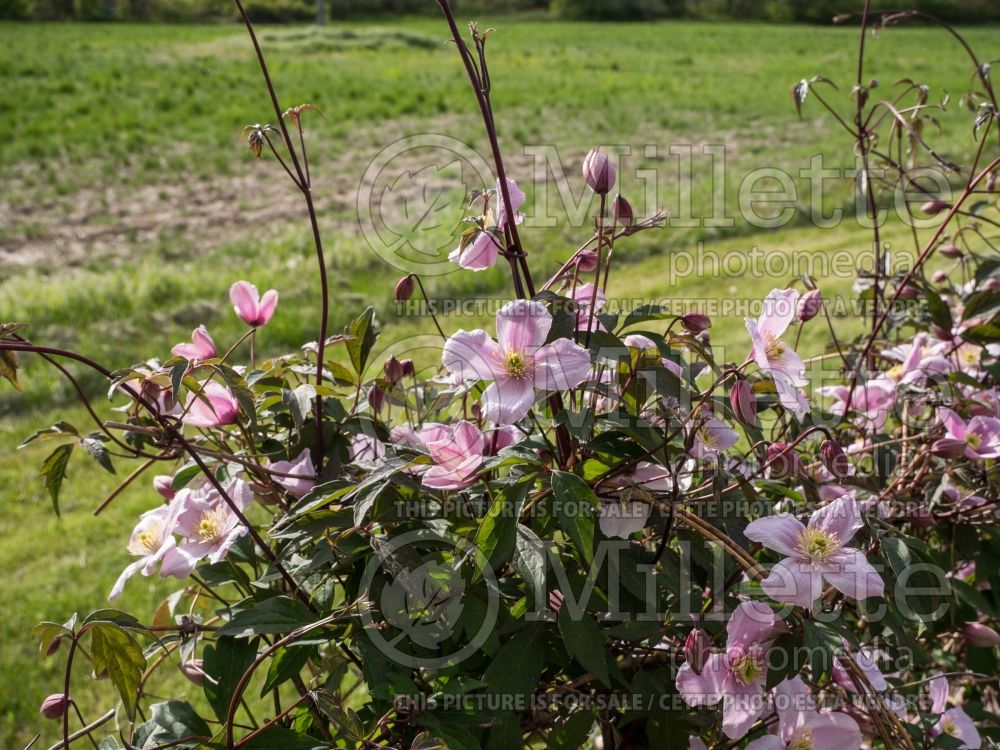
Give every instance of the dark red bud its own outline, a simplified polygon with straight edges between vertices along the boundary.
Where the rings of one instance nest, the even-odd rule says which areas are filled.
[[[680,322],[683,328],[692,333],[701,333],[707,330],[711,327],[711,320],[708,316],[701,313],[689,313],[684,315],[680,318]]]
[[[394,356],[392,356],[384,362],[384,374],[390,385],[393,385],[401,379],[404,375],[403,364]]]
[[[943,256],[950,259],[957,259],[961,258],[965,255],[960,248],[952,244],[946,244],[938,247],[938,252]]]
[[[932,276],[932,280],[934,283],[941,284],[948,280],[948,273],[942,270],[934,272]]]
[[[66,696],[60,693],[50,695],[44,699],[40,707],[40,714],[46,718],[51,719],[61,719],[65,714],[69,706],[69,702]]]
[[[914,300],[918,298],[920,294],[920,290],[912,285],[908,284],[901,288],[898,293],[898,298],[905,300]]]
[[[941,438],[933,443],[930,450],[934,455],[948,459],[954,459],[963,456],[967,447],[967,443],[965,441],[952,438]]]
[[[199,659],[194,659],[180,664],[180,670],[189,681],[198,686],[204,686],[206,676],[203,667],[203,660]]]
[[[51,642],[47,648],[45,653],[45,657],[53,656],[59,649],[61,647],[62,637],[55,637]]]
[[[587,154],[583,164],[583,175],[587,183],[594,192],[600,195],[607,194],[615,184],[616,170],[611,160],[596,147]]]
[[[395,299],[397,302],[406,301],[412,298],[414,292],[415,286],[414,280],[412,274],[408,274],[400,279],[395,286]]]
[[[684,653],[686,660],[692,671],[696,674],[700,675],[711,652],[710,647],[710,640],[707,634],[700,628],[696,627],[690,631],[685,640],[684,647]]]
[[[415,366],[412,359],[406,359],[401,361],[403,376],[411,377],[415,375]]]
[[[634,221],[634,215],[632,207],[626,199],[619,194],[616,197],[612,205],[612,216],[616,224],[626,228],[631,227]]]
[[[766,461],[773,477],[782,478],[801,476],[803,467],[796,453],[785,443],[775,442],[768,447],[766,453]]]
[[[799,321],[806,322],[815,317],[819,313],[822,308],[822,297],[819,289],[814,289],[808,291],[800,297],[797,309],[797,316]]]
[[[385,394],[382,388],[377,385],[372,385],[368,391],[367,397],[369,405],[373,412],[379,412],[383,404]]]
[[[945,201],[939,200],[932,200],[925,203],[921,206],[921,211],[928,215],[935,215],[950,208],[951,204]]]
[[[577,265],[579,270],[583,272],[588,272],[596,269],[598,261],[598,256],[596,250],[584,250],[579,253],[577,257]]]
[[[830,472],[835,477],[841,479],[850,475],[851,464],[845,452],[840,444],[834,440],[828,439],[823,442],[820,449],[820,457],[823,464]]]
[[[733,412],[737,420],[746,427],[751,428],[756,426],[757,407],[755,398],[750,384],[745,380],[738,380],[733,387],[730,398]]]

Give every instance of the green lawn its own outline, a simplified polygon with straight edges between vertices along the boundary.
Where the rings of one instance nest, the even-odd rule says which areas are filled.
[[[0,319],[30,323],[29,335],[39,342],[73,347],[114,368],[161,356],[203,321],[223,343],[240,331],[225,294],[238,277],[281,290],[278,314],[261,335],[260,347],[272,354],[316,338],[318,291],[306,218],[272,158],[256,163],[237,139],[244,124],[271,119],[248,39],[238,27],[0,25]],[[738,217],[739,179],[751,169],[776,166],[795,174],[820,153],[831,167],[851,164],[850,146],[810,98],[799,121],[788,95],[794,81],[822,72],[841,89],[822,93],[848,116],[856,35],[853,29],[688,23],[589,25],[500,18],[490,42],[493,99],[511,172],[532,195],[532,161],[524,147],[553,146],[566,160],[571,189],[582,195],[579,162],[591,144],[632,145],[620,186],[641,211],[646,186],[637,170],[658,169],[656,201],[678,218],[683,212],[672,145],[691,144],[695,149],[691,202],[696,217],[710,212],[714,177],[703,144],[725,144],[728,172],[719,194],[733,226],[681,226],[643,234],[618,248],[611,297],[704,301],[756,299],[791,277],[702,275],[696,266],[678,281],[668,273],[671,256],[696,250],[700,240],[714,253],[741,254],[756,246],[769,255],[868,253],[868,236],[850,221],[835,229],[812,229],[801,210],[784,231],[759,231]],[[307,115],[312,161],[333,283],[331,323],[338,329],[367,303],[375,306],[389,342],[418,345],[412,336],[434,332],[429,320],[397,317],[391,291],[399,274],[369,249],[357,226],[356,190],[367,164],[387,144],[406,134],[445,133],[485,150],[473,99],[441,22],[425,18],[382,24],[260,30],[283,106],[312,101],[325,116]],[[27,360],[22,395],[0,382],[0,607],[0,746],[20,747],[39,730],[43,748],[56,739],[54,726],[36,717],[41,697],[59,688],[60,656],[41,661],[28,637],[33,623],[98,608],[127,559],[124,543],[136,515],[156,502],[147,481],[132,487],[96,520],[90,513],[115,480],[81,458],[74,461],[57,520],[36,474],[42,451],[15,447],[25,435],[62,417],[86,425],[70,388],[40,362]],[[905,75],[931,86],[933,100],[969,87],[969,67],[954,42],[934,31],[900,28],[871,41],[867,72],[886,87]],[[583,228],[540,227],[530,213],[523,234],[538,279],[548,276],[584,237]],[[428,278],[428,291],[439,299],[509,294],[503,267],[482,274],[454,273]],[[972,116],[952,105],[938,116],[945,134],[931,137],[943,155],[969,152]],[[156,579],[132,580],[121,603],[143,618],[171,588]],[[715,320],[713,342],[741,357],[745,344],[740,312]],[[969,39],[985,58],[996,57],[996,29],[969,30]],[[108,683],[89,683],[80,675],[87,706],[105,705],[112,698]],[[827,296],[851,294],[849,274],[819,279]],[[846,205],[850,186],[843,180],[831,182],[827,208]],[[814,354],[823,332],[815,325],[804,333],[804,351]],[[446,245],[460,213],[433,230]],[[838,319],[838,335],[858,333],[859,320]],[[886,236],[897,248],[908,248],[908,234],[896,229]],[[84,387],[102,393],[101,381],[79,370]],[[445,322],[452,329],[485,322],[465,317]]]

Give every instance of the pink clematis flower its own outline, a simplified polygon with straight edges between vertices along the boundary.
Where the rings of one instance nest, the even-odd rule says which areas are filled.
[[[852,654],[848,651],[849,645],[847,641],[842,639],[845,653],[851,657],[874,689],[879,692],[885,691],[889,686],[877,664],[879,652],[869,647],[862,647],[859,651]],[[831,676],[836,683],[849,692],[854,693],[858,692],[846,669],[842,666],[839,659],[834,659]]]
[[[273,289],[269,290],[261,297],[256,287],[248,281],[241,280],[232,285],[229,293],[231,302],[238,317],[249,326],[256,328],[267,324],[273,315],[278,301],[278,292]]]
[[[176,541],[173,535],[182,506],[175,500],[168,505],[162,505],[141,515],[138,523],[133,530],[127,547],[130,553],[140,558],[125,568],[116,581],[108,597],[109,601],[113,601],[120,596],[128,579],[140,572],[145,576],[151,575],[159,564],[163,563],[159,575],[164,576],[169,574],[170,561],[177,556]]]
[[[542,302],[516,300],[506,304],[496,315],[497,342],[483,330],[459,331],[449,338],[444,347],[442,362],[448,370],[464,379],[493,381],[482,394],[481,405],[483,415],[496,424],[511,424],[523,418],[534,403],[536,389],[545,392],[571,389],[586,380],[590,370],[590,356],[587,351],[568,339],[563,338],[544,344],[552,325],[552,316]]]
[[[365,434],[359,433],[352,436],[349,448],[349,454],[352,462],[371,463],[379,460],[385,457],[385,445],[376,438]]]
[[[761,370],[771,375],[775,383],[781,404],[789,410],[801,414],[807,410],[808,406],[799,388],[808,384],[805,375],[804,363],[794,350],[780,338],[791,323],[795,321],[799,295],[795,289],[775,290],[770,292],[764,300],[762,312],[757,321],[746,318],[745,323],[752,342],[751,354]]]
[[[601,496],[602,504],[599,513],[599,526],[604,536],[626,539],[646,526],[651,510],[649,504],[638,498],[643,492],[658,493],[672,492],[674,487],[674,478],[666,467],[648,462],[639,462],[632,471],[611,479],[606,486],[615,490],[615,496],[611,497]],[[677,476],[677,489],[682,492],[689,490],[693,479],[692,475],[693,461],[688,461],[678,467]]]
[[[228,388],[211,380],[202,386],[202,394],[208,403],[194,393],[190,394],[187,403],[187,412],[183,419],[184,424],[201,427],[217,427],[235,423],[238,417],[239,403]]]
[[[745,530],[746,537],[786,556],[783,560],[776,564],[761,584],[763,590],[773,599],[809,608],[821,594],[824,580],[846,595],[859,600],[883,594],[883,581],[861,551],[845,546],[863,524],[857,504],[850,496],[842,496],[812,514],[806,527],[788,512],[752,521]]]
[[[449,254],[449,259],[467,270],[482,271],[495,265],[500,249],[499,240],[488,231],[482,229],[467,246],[457,248]],[[514,180],[507,178],[508,193],[515,216],[514,223],[520,224],[524,216],[517,212],[525,199],[525,194],[519,188]],[[502,197],[499,179],[497,185],[492,212],[502,233],[503,228],[507,225],[506,209]]]
[[[422,482],[425,486],[437,489],[460,489],[468,486],[474,481],[475,473],[484,460],[486,440],[481,430],[469,421],[462,421],[452,427],[446,427],[443,434],[426,444],[427,450],[436,463],[423,474]]]
[[[191,361],[198,361],[216,358],[217,352],[213,341],[204,325],[199,325],[192,333],[192,343],[181,343],[174,346],[171,351],[173,355],[186,358]]]
[[[652,349],[658,352],[658,348],[653,340],[641,334],[629,334],[623,339],[623,343],[627,346],[643,350]],[[661,357],[660,362],[661,365],[679,378],[683,378],[683,373],[681,365],[666,357]]]
[[[856,421],[867,430],[878,432],[884,428],[888,417],[895,407],[895,396],[896,384],[883,376],[858,384],[852,395],[849,387],[841,385],[820,387],[816,389],[816,393],[833,398],[834,402],[830,407],[831,414],[843,416],[850,395],[850,412],[861,418]]]
[[[928,689],[932,702],[931,713],[936,714],[941,714],[940,719],[932,728],[931,733],[934,738],[943,733],[952,736],[961,743],[960,747],[972,750],[979,750],[982,745],[981,737],[972,720],[961,707],[955,707],[946,710],[948,699],[948,679],[941,674],[929,680]]]
[[[781,682],[773,691],[775,709],[778,716],[778,734],[769,735],[750,742],[745,750],[859,750],[862,739],[861,731],[856,721],[846,714],[818,710],[814,698],[800,676]]]
[[[187,540],[176,548],[176,554],[161,565],[161,575],[173,575],[180,578],[190,575],[199,560],[206,559],[215,564],[225,558],[233,545],[248,533],[248,529],[213,486],[207,485],[198,489],[180,491],[173,502],[178,504],[177,522],[174,531]],[[252,503],[253,495],[250,485],[239,479],[233,479],[224,488],[229,497],[242,513]]]
[[[606,330],[598,317],[606,303],[606,295],[601,289],[597,289],[596,298],[594,296],[594,286],[591,282],[579,286],[572,292],[572,298],[576,305],[576,330],[586,332],[590,319],[590,311],[591,301],[594,301],[593,323],[592,330],[597,332]]]
[[[700,424],[695,433],[690,455],[700,459],[717,459],[721,453],[732,447],[739,440],[739,435],[724,422],[716,418],[711,417]]]
[[[731,739],[738,739],[744,736],[763,711],[765,689],[768,667],[767,656],[776,633],[777,623],[773,611],[761,602],[745,601],[738,606],[727,626],[728,639],[724,652],[710,654],[699,675],[686,663],[679,668],[676,681],[677,688],[689,706],[712,706],[722,701],[723,719],[722,724],[723,732]]]
[[[1000,457],[1000,419],[986,416],[974,416],[967,423],[953,411],[947,408],[941,408],[942,420],[946,430],[946,434],[944,440],[951,441],[955,444],[964,443],[964,455],[971,459],[983,459]]]
[[[275,482],[284,488],[295,498],[302,498],[316,485],[316,471],[308,449],[304,449],[295,459],[288,461],[278,461],[271,463],[270,468],[275,471],[298,476],[291,477],[272,475]]]

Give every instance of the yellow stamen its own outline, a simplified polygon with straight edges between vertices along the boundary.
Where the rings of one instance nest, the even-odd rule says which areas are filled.
[[[768,360],[776,360],[781,358],[786,351],[787,347],[780,339],[769,335],[766,340],[765,345],[765,355]]]
[[[520,378],[526,373],[526,364],[521,354],[516,352],[509,352],[506,358],[506,369],[508,376],[515,378]]]
[[[814,750],[814,745],[811,732],[807,729],[802,731],[792,742],[789,747],[789,750]]]
[[[731,671],[737,682],[743,685],[748,685],[762,672],[762,666],[753,653],[746,653],[736,659],[731,665]]]
[[[823,562],[837,549],[838,545],[835,539],[822,530],[814,528],[807,528],[802,535],[801,546],[803,553],[811,562],[816,563]]]
[[[974,449],[979,448],[982,442],[981,436],[972,432],[966,434],[965,442]]]

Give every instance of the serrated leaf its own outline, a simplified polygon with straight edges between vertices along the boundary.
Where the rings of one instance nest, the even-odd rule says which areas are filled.
[[[131,634],[111,622],[102,621],[92,625],[89,630],[91,641],[91,655],[95,671],[99,674],[107,670],[109,679],[118,691],[129,719],[134,719],[140,682],[146,663],[142,648]]]
[[[194,708],[187,701],[172,700],[151,706],[151,721],[158,727],[147,739],[146,744],[154,744],[159,747],[168,745],[172,747],[187,748],[195,747],[212,738],[213,732],[204,719],[198,715]]]
[[[64,444],[59,446],[46,458],[41,467],[40,474],[44,479],[45,487],[50,496],[55,514],[60,515],[58,502],[61,486],[66,476],[68,463],[75,444]]]

